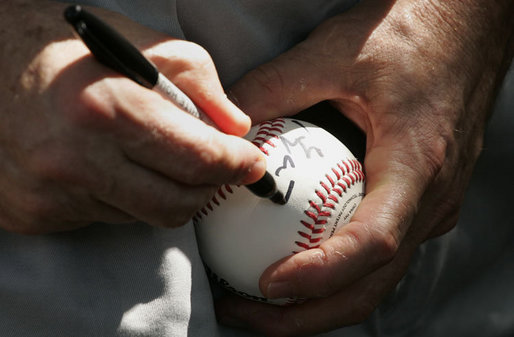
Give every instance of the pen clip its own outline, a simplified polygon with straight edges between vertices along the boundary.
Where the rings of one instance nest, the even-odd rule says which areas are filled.
[[[65,18],[74,28],[77,33],[88,47],[96,58],[105,65],[125,75],[141,85],[148,88],[152,88],[157,82],[158,78],[158,71],[155,66],[146,59],[137,48],[136,48],[122,36],[94,16],[85,11],[84,12],[80,6],[76,5],[67,8],[64,14]],[[88,25],[83,21],[87,18]],[[109,49],[104,45],[109,44]],[[115,49],[116,53],[110,52]]]

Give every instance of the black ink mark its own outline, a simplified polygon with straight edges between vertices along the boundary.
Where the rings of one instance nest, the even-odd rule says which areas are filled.
[[[292,141],[288,140],[284,135],[278,136],[286,148],[287,152],[291,153],[290,147],[294,147],[298,145],[300,145],[300,146],[304,152],[307,158],[310,159],[312,150],[313,151],[315,151],[320,157],[324,157],[322,151],[318,148],[314,146],[306,147],[302,142],[305,137],[306,136],[302,136],[298,137]]]
[[[292,179],[289,183],[288,189],[284,197],[284,198],[286,202],[287,203],[292,193],[293,187],[294,189],[295,181],[293,180]]]
[[[308,131],[308,130],[300,121],[296,120],[292,120],[292,122],[298,125],[303,128],[307,133]]]
[[[275,174],[278,178],[280,172],[282,169],[286,169],[288,165],[289,162],[292,168],[295,168],[295,165],[293,160],[291,156],[287,155],[285,155],[283,159],[283,166],[277,168],[275,172]]]
[[[311,151],[316,151],[319,157],[323,157],[323,153],[322,153],[321,149],[320,149],[316,147],[312,146],[306,149],[305,146],[304,148],[302,143],[302,147],[304,151],[306,154],[307,158],[308,158],[312,157],[310,155]]]

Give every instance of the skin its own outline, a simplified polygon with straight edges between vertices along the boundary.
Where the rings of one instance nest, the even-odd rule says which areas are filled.
[[[96,221],[123,223],[141,220],[156,226],[174,227],[184,224],[211,196],[217,185],[228,183],[239,184],[254,182],[264,174],[265,160],[256,147],[241,138],[250,128],[250,119],[229,100],[224,93],[210,56],[198,45],[174,39],[139,25],[119,15],[100,10],[93,10],[115,27],[139,48],[215,122],[212,127],[190,116],[154,91],[146,89],[108,69],[95,60],[81,41],[73,35],[71,27],[62,18],[65,4],[41,1],[15,0],[0,3],[0,32],[2,81],[0,115],[0,228],[18,233],[33,234],[72,230]],[[20,18],[25,24],[16,31],[9,27],[19,27]]]
[[[357,7],[320,25],[305,41],[283,55],[245,76],[230,92],[239,109],[225,97],[210,58],[199,46],[167,37],[116,15],[95,11],[128,37],[213,119],[218,130],[190,117],[154,92],[141,87],[101,66],[72,35],[66,23],[54,19],[62,15],[63,5],[44,1],[13,0],[0,2],[0,64],[3,78],[0,103],[0,227],[6,230],[34,234],[76,229],[93,221],[126,222],[141,220],[157,226],[179,226],[209,198],[214,186],[225,183],[247,183],[258,180],[264,171],[262,154],[241,138],[251,124],[242,111],[249,114],[254,122],[295,113],[315,103],[328,99],[367,134],[366,160],[367,194],[352,220],[321,247],[280,260],[263,274],[260,284],[263,293],[270,297],[298,296],[308,299],[304,304],[286,307],[269,306],[233,297],[224,298],[216,307],[221,323],[253,329],[268,335],[310,335],[363,321],[403,275],[416,248],[427,239],[445,233],[455,225],[463,194],[480,150],[487,117],[498,86],[512,58],[512,1],[363,0]],[[20,30],[12,30],[22,19],[25,24]]]
[[[217,302],[218,319],[225,324],[252,329],[271,336],[296,336],[309,335],[361,322],[367,318],[385,296],[401,279],[416,248],[427,239],[441,235],[455,226],[463,196],[476,160],[481,150],[484,131],[494,97],[513,55],[513,22],[514,4],[510,1],[392,1],[366,0],[346,13],[325,21],[303,42],[284,54],[248,74],[231,89],[231,94],[241,109],[257,121],[293,114],[320,101],[328,100],[367,134],[367,146],[364,166],[367,174],[366,195],[351,221],[318,249],[311,249],[283,259],[269,267],[260,278],[261,292],[269,298],[298,297],[308,299],[304,304],[283,307],[268,305],[230,296]]]

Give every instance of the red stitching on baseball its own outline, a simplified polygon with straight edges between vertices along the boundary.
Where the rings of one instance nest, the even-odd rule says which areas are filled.
[[[331,168],[334,178],[327,173],[325,177],[328,182],[320,182],[321,189],[315,190],[316,195],[320,198],[321,203],[319,204],[309,199],[310,209],[304,211],[304,213],[312,222],[302,220],[300,221],[303,227],[309,230],[310,232],[298,231],[299,236],[307,240],[295,241],[296,245],[303,250],[306,250],[319,247],[319,243],[325,230],[325,225],[331,215],[331,210],[335,209],[335,203],[339,202],[339,198],[345,193],[347,189],[359,182],[364,181],[365,176],[362,170],[362,166],[358,160],[354,159],[347,159],[338,163],[336,168]],[[334,203],[327,202],[327,200],[333,201]],[[293,253],[298,253],[298,251],[293,251]]]
[[[257,131],[252,143],[258,147],[265,155],[269,155],[268,150],[263,146],[266,144],[272,147],[277,147],[271,140],[271,138],[278,138],[283,132],[286,121],[282,118],[278,118],[273,120],[260,123]],[[233,195],[232,187],[229,185],[222,185],[217,191],[210,201],[195,214],[192,219],[195,224],[203,217],[202,214],[206,216],[214,209],[213,204],[220,207],[220,203],[216,196],[218,196],[224,200],[227,200],[227,195],[225,191]],[[224,192],[222,188],[226,189]]]
[[[216,197],[216,195],[220,196],[222,199],[227,200],[227,196],[226,192],[233,194],[233,191],[230,185],[226,184],[224,185],[219,187],[216,193],[215,194],[207,204],[198,211],[197,211],[193,217],[192,216],[193,223],[197,223],[203,218],[202,214],[206,216],[209,214],[209,210],[213,212],[214,208],[213,204],[220,207],[220,203]],[[224,187],[225,191],[225,192],[223,190]]]
[[[307,228],[311,230],[311,231],[314,230],[314,225],[307,222],[303,220],[299,221]]]
[[[316,213],[312,212],[306,210],[306,211],[303,212],[316,223],[317,219],[317,215],[320,213]]]
[[[277,147],[270,139],[278,139],[279,135],[283,133],[283,129],[285,126],[285,119],[279,118],[273,120],[264,122],[260,124],[256,134],[252,142],[255,145],[266,155],[270,155],[268,151],[264,146],[266,144],[272,147]]]
[[[324,203],[325,203],[327,198],[323,193],[323,192],[316,190],[315,192],[322,201]]]
[[[321,201],[319,204],[309,199],[310,209],[303,211],[308,220],[300,220],[301,225],[309,232],[298,231],[299,236],[307,241],[295,241],[295,244],[303,250],[313,249],[320,247],[319,243],[325,230],[325,226],[328,222],[327,218],[331,216],[331,210],[335,209],[340,197],[352,186],[359,182],[364,181],[365,177],[362,166],[358,160],[354,159],[348,159],[336,164],[337,165],[329,170],[334,176],[327,173],[325,176],[326,182],[320,181],[321,188],[314,191]],[[269,155],[269,153],[265,146],[277,147],[271,139],[278,139],[279,135],[283,133],[283,129],[285,126],[285,119],[279,118],[274,120],[263,122],[260,124],[252,143],[258,147],[264,154]],[[226,201],[227,195],[222,189],[223,186],[226,192],[234,193],[230,185],[224,185],[218,189],[217,193],[213,197],[211,201],[193,216],[193,221],[197,222],[203,217],[202,214],[208,215],[208,209],[212,211],[214,205],[219,206],[220,203],[216,196],[217,195]],[[294,254],[299,251],[293,251]]]
[[[220,205],[219,201],[217,199],[215,194],[212,198],[212,202],[218,206]]]

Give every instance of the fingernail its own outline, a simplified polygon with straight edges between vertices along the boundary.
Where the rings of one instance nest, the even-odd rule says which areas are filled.
[[[291,291],[292,293],[292,290],[290,282],[284,281],[280,281],[278,282],[273,282],[269,283],[266,289],[266,296],[269,298],[276,298],[293,297]]]

